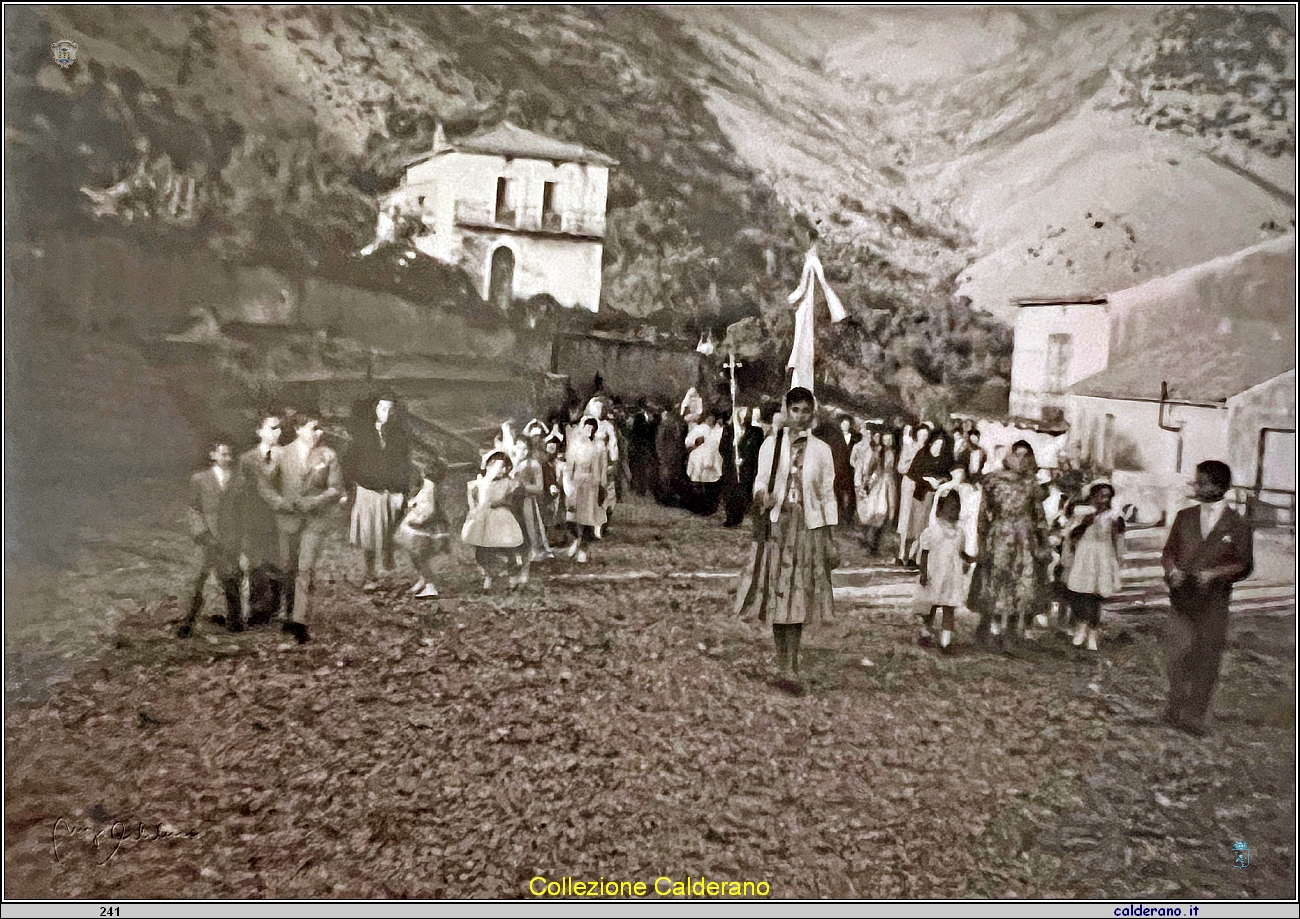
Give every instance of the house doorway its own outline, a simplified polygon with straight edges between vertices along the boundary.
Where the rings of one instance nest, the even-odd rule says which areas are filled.
[[[500,246],[493,252],[491,261],[488,300],[491,304],[504,311],[511,307],[515,261],[514,253],[506,246]]]

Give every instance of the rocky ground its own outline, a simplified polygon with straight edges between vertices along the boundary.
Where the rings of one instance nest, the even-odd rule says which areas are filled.
[[[1295,891],[1295,611],[1238,616],[1211,737],[1190,739],[1155,722],[1164,691],[1155,638],[1160,614],[1128,618],[1108,632],[1100,655],[1084,655],[1055,638],[1008,658],[965,649],[946,659],[916,646],[906,603],[909,580],[845,545],[846,563],[868,587],[837,603],[838,623],[807,639],[804,691],[787,692],[770,682],[770,637],[731,616],[729,572],[744,552],[744,534],[654,506],[624,506],[590,566],[559,560],[528,590],[485,594],[469,560],[446,559],[439,604],[408,600],[400,576],[373,595],[361,592],[358,561],[339,541],[325,555],[312,643],[299,647],[274,630],[231,635],[208,625],[186,643],[172,638],[189,552],[178,517],[107,535],[66,577],[89,622],[117,601],[103,646],[51,675],[11,642],[7,652],[5,896],[10,897],[527,897],[530,878],[764,880],[775,897],[1290,897]],[[1252,867],[1233,869],[1233,841],[1250,842]],[[139,571],[113,560],[142,556],[150,563]],[[139,603],[135,579],[157,593]]]

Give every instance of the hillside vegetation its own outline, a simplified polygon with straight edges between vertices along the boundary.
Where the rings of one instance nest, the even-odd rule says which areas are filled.
[[[795,286],[810,228],[816,228],[829,277],[852,313],[849,323],[821,330],[827,383],[866,395],[892,393],[915,410],[962,402],[1008,372],[1009,335],[987,312],[1008,319],[1007,300],[1017,294],[1121,287],[1252,243],[1292,224],[1294,207],[1294,27],[1277,12],[1204,10],[751,9],[740,7],[435,7],[408,8],[218,7],[28,7],[7,11],[9,190],[28,234],[53,226],[130,232],[370,287],[391,282],[354,255],[374,233],[374,194],[398,181],[402,161],[428,148],[437,122],[453,137],[503,119],[605,151],[620,161],[611,176],[602,324],[614,327],[645,316],[684,335],[754,317],[737,340],[755,343],[746,356],[779,362],[793,321],[784,296]],[[47,51],[57,37],[79,42],[78,66],[60,72]],[[430,275],[429,299],[474,298],[464,284]]]

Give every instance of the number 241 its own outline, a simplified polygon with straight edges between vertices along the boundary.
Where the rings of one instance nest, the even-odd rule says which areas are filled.
[[[99,917],[121,917],[121,908],[119,907],[105,906],[107,907],[100,907]]]

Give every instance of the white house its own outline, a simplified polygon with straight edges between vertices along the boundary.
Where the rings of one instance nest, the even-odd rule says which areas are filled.
[[[1009,412],[1014,417],[1050,422],[1063,418],[1066,393],[1071,385],[1105,368],[1109,357],[1110,310],[1105,296],[1082,296],[1027,298],[1018,300],[1013,350]]]
[[[1054,415],[1068,426],[1067,442],[1072,453],[1114,473],[1121,496],[1153,513],[1169,513],[1182,502],[1194,465],[1209,458],[1228,462],[1235,484],[1262,503],[1294,508],[1295,483],[1296,355],[1295,235],[1288,235],[1104,297],[1048,298],[1020,301],[1014,346],[1011,414],[1046,421]]]
[[[614,159],[578,144],[559,140],[507,123],[449,143],[438,126],[431,151],[408,163],[401,185],[380,198],[379,239],[393,239],[403,224],[415,224],[411,244],[428,256],[464,268],[483,298],[504,308],[513,300],[548,294],[564,307],[599,310],[608,171]]]

